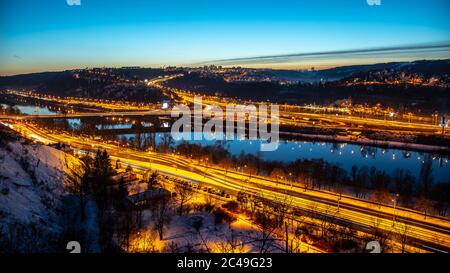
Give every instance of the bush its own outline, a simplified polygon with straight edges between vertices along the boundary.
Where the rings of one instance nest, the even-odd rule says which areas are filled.
[[[213,213],[213,214],[215,218],[215,224],[226,223],[230,224],[236,220],[233,216],[226,212],[225,210],[218,208]]]
[[[1,193],[4,195],[8,195],[10,190],[8,189],[10,188],[5,187],[1,189]]]
[[[222,207],[232,212],[237,212],[239,209],[239,204],[235,201],[230,201],[226,203],[222,206]]]
[[[214,205],[210,204],[205,204],[204,207],[204,211],[208,213],[212,212],[214,208]]]
[[[321,241],[314,242],[312,245],[315,247],[325,251],[328,253],[333,253],[334,251],[331,245],[327,242],[323,240],[319,240]]]
[[[348,239],[341,239],[343,240],[339,240],[333,244],[333,248],[335,252],[346,251],[347,251],[358,248],[358,244],[356,241]]]
[[[210,213],[213,211],[214,207],[212,204],[195,204],[193,208],[194,211]]]

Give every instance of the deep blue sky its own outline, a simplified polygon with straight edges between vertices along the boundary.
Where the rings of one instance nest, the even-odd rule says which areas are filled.
[[[65,0],[0,0],[0,75],[34,71],[53,70],[91,66],[111,66],[134,65],[150,66],[173,65],[187,65],[212,60],[282,54],[329,51],[442,42],[450,42],[450,0],[381,0],[381,6],[369,6],[365,0],[256,0],[187,0],[153,1],[81,0],[81,6],[68,6]],[[363,62],[373,62],[381,60],[366,56],[362,59],[347,58],[302,62],[291,61],[279,64],[258,64],[262,66],[297,68],[310,65],[323,66]],[[450,56],[448,52],[399,56],[389,56],[384,59],[441,58]]]

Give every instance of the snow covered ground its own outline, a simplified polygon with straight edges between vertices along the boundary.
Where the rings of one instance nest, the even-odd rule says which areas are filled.
[[[154,222],[151,209],[144,209],[142,215],[142,228],[138,231],[131,235],[129,252],[150,252],[187,253],[196,252],[219,253],[259,253],[263,251],[272,252],[284,252],[284,243],[281,241],[272,241],[273,237],[262,234],[260,229],[255,225],[246,216],[242,215],[231,222],[216,222],[216,216],[211,212],[194,210],[181,216],[174,214],[165,229],[163,240],[159,240],[157,232],[154,228]],[[306,245],[300,249],[304,252],[308,251],[308,246]],[[263,238],[267,239],[263,244]]]
[[[4,248],[4,251],[13,251],[22,252],[37,251],[41,252],[52,251],[51,244],[62,229],[61,219],[63,198],[73,186],[74,180],[81,175],[82,170],[80,161],[76,158],[52,147],[41,145],[28,145],[13,141],[0,146],[0,248]]]
[[[144,211],[144,227],[139,233],[134,235],[131,241],[131,252],[145,252],[149,251],[168,252],[257,252],[254,246],[245,243],[246,239],[256,236],[256,232],[254,228],[251,224],[243,221],[237,221],[229,225],[225,223],[215,223],[214,214],[202,212],[191,213],[187,215],[179,216],[174,216],[167,227],[163,241],[160,240],[152,228],[151,211]],[[150,244],[146,243],[146,239],[153,241],[153,248],[149,248]],[[197,226],[195,222],[200,222],[201,224]],[[230,248],[235,247],[234,251]]]

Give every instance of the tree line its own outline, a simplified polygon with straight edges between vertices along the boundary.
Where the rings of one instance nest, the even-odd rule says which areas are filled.
[[[418,179],[409,170],[395,169],[391,175],[383,170],[365,166],[359,167],[354,165],[349,172],[339,165],[328,162],[322,159],[301,159],[288,163],[263,159],[259,153],[255,155],[242,153],[238,155],[231,155],[219,141],[216,145],[206,146],[184,142],[174,148],[173,151],[186,157],[198,160],[207,167],[213,165],[224,168],[226,172],[233,170],[242,172],[250,176],[258,175],[268,177],[278,182],[284,181],[301,185],[305,190],[312,189],[333,191],[341,194],[345,193],[360,198],[368,199],[379,204],[393,205],[393,196],[397,205],[414,208],[425,213],[433,212],[443,216],[447,215],[448,204],[450,200],[450,181],[435,182],[432,175],[432,156],[425,156]]]

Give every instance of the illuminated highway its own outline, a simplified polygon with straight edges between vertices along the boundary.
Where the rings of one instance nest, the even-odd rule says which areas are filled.
[[[439,126],[434,124],[391,120],[389,118],[381,119],[366,117],[363,118],[358,116],[346,114],[337,114],[315,113],[293,111],[288,108],[287,110],[283,110],[284,106],[280,108],[280,125],[285,125],[295,127],[311,127],[346,130],[348,129],[355,130],[379,129],[394,132],[410,132],[416,134],[420,133],[427,134],[441,134],[443,129]],[[227,104],[236,105],[237,101],[229,101],[219,97],[206,96],[202,96],[202,103],[205,105],[216,105],[222,107],[224,110]],[[190,104],[194,103],[194,95],[189,93],[183,92],[177,90],[177,94],[183,99],[185,103]],[[156,87],[165,88],[163,85],[155,85]],[[259,105],[256,102],[249,102],[249,104]]]
[[[235,196],[237,192],[242,191],[276,202],[283,200],[289,200],[289,204],[294,208],[319,214],[331,216],[335,219],[351,223],[361,231],[368,232],[377,221],[377,227],[387,231],[394,231],[399,222],[409,225],[409,236],[414,239],[413,245],[417,247],[432,247],[446,251],[450,251],[450,222],[447,218],[429,217],[425,220],[422,214],[409,209],[383,205],[380,209],[378,205],[365,200],[343,195],[339,202],[339,212],[338,208],[338,196],[333,192],[305,190],[300,185],[290,184],[286,182],[278,182],[262,177],[249,176],[235,171],[228,171],[215,167],[207,167],[198,162],[177,155],[143,152],[133,150],[115,145],[105,143],[88,138],[82,138],[63,133],[46,133],[40,128],[36,128],[24,123],[16,122],[9,127],[25,136],[47,144],[56,142],[65,143],[76,149],[94,151],[99,148],[106,149],[113,159],[119,159],[123,163],[150,169],[157,170],[162,173],[177,176],[220,189],[224,189]]]
[[[70,97],[61,98],[56,96],[41,94],[34,92],[21,91],[9,90],[6,94],[20,97],[29,98],[56,103],[67,106],[72,106],[81,105],[94,108],[92,110],[104,109],[118,111],[149,111],[157,109],[159,105],[153,104],[141,103],[126,101],[115,101],[111,100],[90,98]]]
[[[153,110],[149,111],[134,111],[112,112],[84,112],[64,114],[41,114],[19,115],[0,115],[0,119],[15,119],[20,120],[42,118],[69,118],[92,117],[114,117],[137,116],[170,116],[170,110]]]
[[[37,118],[69,118],[125,116],[170,116],[170,110],[157,109],[157,105],[128,105],[115,102],[84,99],[62,99],[48,96],[42,99],[60,103],[75,103],[112,110],[98,112],[37,115],[0,115],[6,125],[26,137],[46,144],[55,143],[65,143],[76,149],[86,151],[94,151],[98,149],[106,149],[112,158],[133,166],[156,170],[164,174],[180,177],[222,190],[236,196],[239,191],[276,203],[288,200],[291,207],[303,213],[322,215],[351,224],[360,231],[370,233],[376,223],[377,228],[390,232],[395,232],[398,225],[409,225],[408,236],[413,239],[410,245],[423,249],[437,249],[448,252],[450,248],[450,222],[448,218],[428,216],[425,221],[423,214],[410,209],[375,204],[369,201],[348,196],[339,197],[335,193],[324,191],[306,190],[299,184],[291,184],[285,181],[278,182],[264,177],[254,176],[250,177],[243,173],[204,165],[200,162],[172,154],[151,153],[134,150],[117,145],[105,143],[91,138],[83,138],[60,132],[49,132],[21,120]],[[340,113],[324,113],[302,112],[284,105],[280,110],[280,125],[295,127],[313,127],[354,131],[370,130],[412,135],[441,135],[441,127],[430,122],[417,121],[411,122],[385,118],[362,117],[351,115],[343,108]],[[152,80],[146,84],[161,89],[166,96],[174,93],[181,99],[181,103],[188,105],[193,103],[193,94],[180,90],[163,87],[162,82],[182,75],[176,75]],[[217,97],[203,96],[203,105],[216,105],[224,108],[229,104],[235,105],[239,102]]]
[[[368,112],[365,117],[352,114],[349,109],[340,107],[320,107],[308,106],[280,105],[280,125],[289,128],[317,128],[335,130],[343,132],[350,138],[357,139],[362,131],[370,130],[377,133],[384,132],[402,135],[408,137],[420,135],[437,136],[442,135],[442,128],[431,117],[421,117],[408,113],[409,121],[395,118],[394,113],[383,110],[375,110],[384,114],[383,118],[370,116],[375,111],[371,108],[359,110]],[[87,113],[77,113],[71,112],[67,114],[29,115],[25,116],[19,115],[0,115],[0,119],[16,119],[62,117],[72,118],[83,117],[124,116],[170,115],[170,110],[160,110],[160,105],[106,100],[75,98],[62,98],[38,94],[31,92],[9,91],[9,94],[18,96],[29,97],[59,103],[66,105],[76,104],[94,107],[98,109],[108,109],[113,111],[102,111]],[[173,88],[164,87],[163,83],[172,79],[183,76],[183,74],[155,78],[145,82],[147,85],[159,89],[167,96],[181,98],[175,102],[191,106],[194,102],[195,93]],[[227,105],[245,104],[264,105],[268,103],[246,101],[242,102],[229,98],[201,95],[203,106],[213,105],[221,107],[224,111]],[[448,137],[449,129],[443,133]]]

